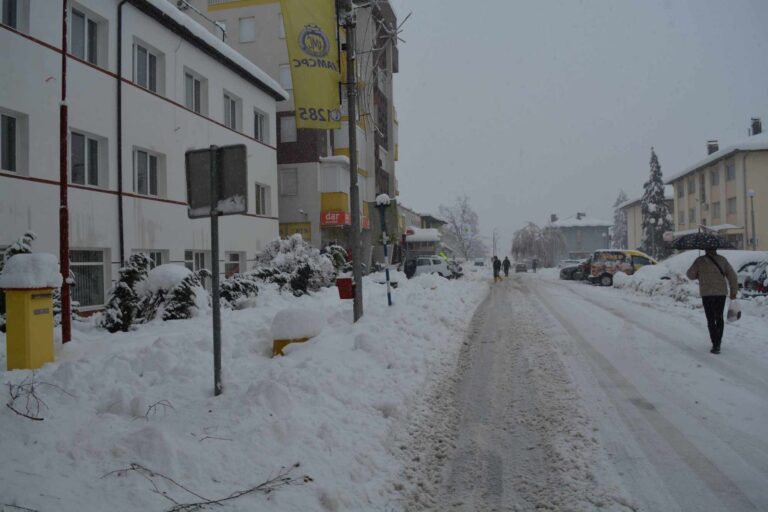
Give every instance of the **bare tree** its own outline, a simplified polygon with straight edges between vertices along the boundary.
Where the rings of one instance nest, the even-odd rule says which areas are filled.
[[[530,221],[526,226],[514,233],[512,244],[512,254],[516,260],[531,258],[539,259],[543,266],[548,267],[553,266],[557,257],[562,251],[565,245],[562,234],[559,229],[548,226],[543,229]]]
[[[440,205],[439,214],[447,224],[442,228],[443,232],[442,240],[444,244],[454,250],[457,254],[466,259],[482,256],[487,252],[487,248],[481,239],[479,231],[479,222],[477,213],[471,208],[469,197],[465,195],[457,197],[453,206]]]

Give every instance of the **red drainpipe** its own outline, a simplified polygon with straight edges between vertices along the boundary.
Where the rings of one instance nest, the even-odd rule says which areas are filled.
[[[61,288],[61,321],[62,343],[68,343],[71,339],[71,307],[69,277],[70,273],[69,254],[68,182],[68,108],[66,103],[67,63],[67,28],[68,0],[62,0],[62,64],[60,115],[60,195],[59,228],[60,235],[59,254],[60,268],[64,281]]]

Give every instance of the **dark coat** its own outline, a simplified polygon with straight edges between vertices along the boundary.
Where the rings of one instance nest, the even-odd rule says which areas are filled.
[[[511,267],[511,263],[509,259],[507,258],[505,258],[502,264],[504,269],[507,270]]]
[[[495,259],[493,263],[493,269],[496,273],[497,272],[501,269],[501,262],[499,259]]]

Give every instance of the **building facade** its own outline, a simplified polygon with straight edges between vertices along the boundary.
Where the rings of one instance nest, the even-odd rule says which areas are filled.
[[[340,92],[342,127],[336,130],[296,129],[295,110],[292,97],[278,103],[275,124],[278,150],[280,234],[284,236],[299,232],[317,248],[332,242],[348,246],[351,223],[349,195],[349,146],[346,90],[342,85]],[[393,100],[393,74],[398,72],[398,57],[396,40],[388,33],[396,27],[396,17],[388,1],[384,0],[357,10],[356,46],[357,50],[357,77],[359,88],[356,125],[358,153],[358,181],[360,194],[363,236],[363,253],[368,261],[373,253],[373,243],[379,235],[374,199],[378,195],[385,192],[394,198],[397,194],[395,167],[398,153],[397,138],[397,123]],[[197,10],[187,8],[186,13],[204,23],[211,32],[221,37],[223,27],[226,31],[226,42],[276,79],[288,92],[292,91],[291,75],[279,0],[189,0]],[[345,53],[341,51],[342,82],[346,81]],[[341,30],[340,39],[343,45],[345,34]]]
[[[4,19],[0,29],[0,113],[2,117],[0,160],[0,245],[8,245],[29,229],[37,234],[33,250],[59,254],[59,114],[62,50],[67,54],[69,234],[72,269],[77,280],[72,294],[85,310],[105,304],[106,293],[123,262],[134,252],[147,251],[154,264],[173,262],[195,269],[209,268],[213,257],[220,259],[225,275],[244,268],[267,243],[278,236],[277,199],[277,150],[273,134],[253,133],[250,122],[251,112],[259,111],[274,120],[277,102],[288,94],[264,72],[226,46],[164,0],[81,0],[69,2],[68,48],[61,49],[62,12],[49,2],[16,0],[16,19]],[[187,218],[185,151],[215,145],[243,144],[247,147],[248,213],[220,219],[220,255],[211,255],[209,221]]]
[[[588,217],[583,213],[578,213],[574,216],[559,220],[556,215],[551,216],[549,227],[559,230],[562,236],[564,245],[559,255],[555,256],[555,262],[568,258],[574,259],[587,258],[596,250],[608,248],[610,243],[610,237],[609,230],[613,223],[594,218]]]
[[[718,232],[739,249],[749,249],[768,250],[768,134],[762,133],[760,119],[754,118],[750,128],[753,135],[733,145],[720,149],[715,141],[711,141],[708,146],[710,155],[669,179],[667,183],[674,186],[675,231],[678,235],[705,226]]]

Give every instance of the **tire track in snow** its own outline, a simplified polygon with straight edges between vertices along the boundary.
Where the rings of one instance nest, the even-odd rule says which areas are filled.
[[[642,427],[632,420],[632,413],[627,411],[627,404],[632,404],[634,412],[638,412],[654,430],[689,468],[712,492],[722,503],[725,508],[718,507],[718,510],[758,511],[758,507],[743,494],[737,485],[714,464],[631,383],[597,350],[581,334],[578,328],[566,318],[540,293],[534,290],[535,296],[590,359],[608,382],[599,379],[607,395],[619,412],[629,430],[635,433],[641,445],[646,444],[643,449],[652,452],[659,447],[647,446],[647,434],[641,431]],[[593,301],[585,300],[625,321],[629,321],[626,317],[617,314]],[[681,509],[687,510],[686,504],[681,502]],[[657,334],[647,329],[643,329],[652,334]],[[573,292],[577,296],[584,298],[580,294]],[[653,457],[648,458],[653,464]]]

